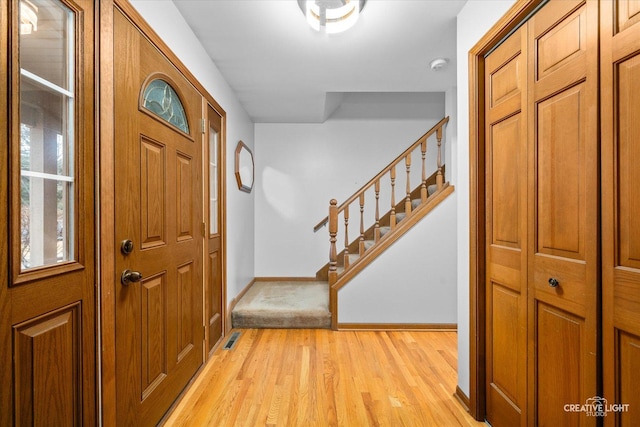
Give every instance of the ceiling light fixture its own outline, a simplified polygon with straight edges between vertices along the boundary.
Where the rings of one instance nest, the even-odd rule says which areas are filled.
[[[332,34],[343,32],[352,27],[357,21],[366,0],[298,0],[298,4],[305,16],[309,25],[316,31]]]
[[[20,35],[30,34],[34,31],[37,31],[38,15],[37,17],[38,8],[29,1],[27,0],[20,0]]]

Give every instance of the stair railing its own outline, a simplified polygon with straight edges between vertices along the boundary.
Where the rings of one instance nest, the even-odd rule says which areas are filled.
[[[350,268],[352,255],[357,258],[356,263],[368,251],[367,241],[373,241],[373,245],[377,245],[384,238],[382,232],[383,226],[391,232],[395,229],[400,219],[406,219],[415,209],[413,200],[419,199],[419,204],[425,203],[430,196],[428,189],[428,180],[435,175],[436,194],[446,186],[444,178],[444,168],[442,162],[442,139],[444,126],[448,123],[450,117],[445,117],[345,201],[339,205],[335,198],[330,201],[329,214],[314,227],[314,232],[328,224],[330,243],[328,271],[328,280],[330,285],[336,283],[339,277]],[[428,140],[434,133],[437,141],[437,152],[436,171],[428,176],[426,163]],[[349,237],[350,207],[353,203],[359,210],[359,235],[352,241]],[[380,206],[381,180],[389,180],[389,207],[388,213],[381,217]],[[367,192],[374,194],[373,222],[369,227],[365,227],[365,196]],[[396,170],[403,167],[406,174],[405,183],[405,194],[396,203]],[[414,188],[411,183],[412,156],[421,159],[421,182]],[[344,248],[338,253],[338,234],[343,234]],[[344,269],[339,272],[339,266]]]

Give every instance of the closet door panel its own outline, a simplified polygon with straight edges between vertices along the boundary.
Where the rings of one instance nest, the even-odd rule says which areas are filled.
[[[619,123],[616,136],[618,141],[618,165],[619,196],[618,203],[619,228],[617,232],[619,241],[619,265],[636,269],[640,269],[640,221],[637,220],[637,216],[640,211],[640,191],[636,190],[640,177],[640,145],[637,140],[640,135],[640,121],[636,119],[640,113],[640,106],[637,102],[637,95],[640,90],[640,54],[616,64],[618,80],[618,87],[616,91],[618,95],[617,109]]]
[[[640,90],[640,2],[627,0],[602,2],[601,37],[601,88],[603,203],[602,283],[603,319],[603,394],[609,404],[623,405],[604,419],[606,426],[631,426],[640,425],[640,311],[640,220],[638,216],[640,209],[640,189],[637,184],[640,177],[640,107],[637,100],[637,94]]]
[[[577,425],[595,425],[596,419],[584,413],[567,414],[563,405],[584,403],[598,393],[598,340],[598,224],[599,164],[597,92],[598,76],[597,52],[598,3],[590,1],[551,1],[529,21],[529,118],[529,274],[529,418],[529,425]]]
[[[623,405],[618,412],[615,413],[618,424],[622,426],[637,426],[640,422],[640,393],[638,393],[638,372],[640,372],[640,337],[618,330],[616,340],[616,345],[618,354],[617,367],[615,375],[618,384],[619,396],[618,402]],[[612,415],[611,420],[615,419]]]
[[[486,102],[487,116],[487,149],[486,153],[487,171],[486,179],[487,191],[486,209],[487,213],[487,284],[486,297],[487,305],[486,320],[487,330],[486,367],[487,419],[494,427],[526,425],[526,396],[527,260],[526,256],[527,240],[527,189],[526,170],[527,166],[526,133],[527,120],[526,109],[526,27],[521,27],[485,59],[485,71],[488,94]]]

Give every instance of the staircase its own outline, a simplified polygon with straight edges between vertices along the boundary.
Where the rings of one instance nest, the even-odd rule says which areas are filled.
[[[339,205],[335,199],[330,201],[329,214],[314,227],[314,233],[328,225],[330,249],[328,263],[317,272],[315,282],[301,282],[257,281],[242,298],[232,312],[233,328],[338,328],[337,315],[338,292],[359,272],[367,266],[455,190],[445,179],[445,167],[442,161],[442,140],[444,127],[450,118],[445,117],[344,202]],[[429,146],[436,146],[435,170],[428,174],[427,150]],[[357,229],[355,233],[350,229],[350,212],[356,212]],[[418,159],[412,166],[412,159]],[[352,240],[349,235],[356,235]]]
[[[351,196],[339,205],[336,199],[330,201],[329,214],[314,227],[314,233],[328,225],[330,246],[329,253],[329,262],[317,272],[317,279],[328,281],[330,294],[329,307],[332,318],[332,327],[337,329],[337,314],[338,292],[352,278],[383,252],[455,190],[445,179],[445,167],[442,161],[442,140],[444,127],[450,119],[445,117]],[[435,170],[429,175],[427,171],[427,151],[431,137],[435,137],[437,156]],[[356,212],[359,227],[355,233],[350,228],[351,212]],[[416,168],[412,168],[412,159],[419,159],[419,178],[416,180]],[[387,212],[381,215],[381,200],[387,200]],[[399,187],[397,182],[400,176],[404,182]],[[352,240],[349,233],[356,234]],[[401,194],[396,201],[396,193]],[[397,168],[402,171],[397,175]],[[414,187],[411,182],[418,182]],[[372,203],[365,202],[372,199]]]

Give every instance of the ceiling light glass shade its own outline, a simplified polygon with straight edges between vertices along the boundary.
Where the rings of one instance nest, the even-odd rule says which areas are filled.
[[[26,0],[20,0],[20,34],[30,34],[34,31],[37,31],[38,15],[37,17],[38,8],[31,3],[30,1]]]
[[[306,18],[308,23],[314,30],[331,34],[339,33],[345,31],[353,26],[357,21],[366,0],[298,0],[298,3]]]

